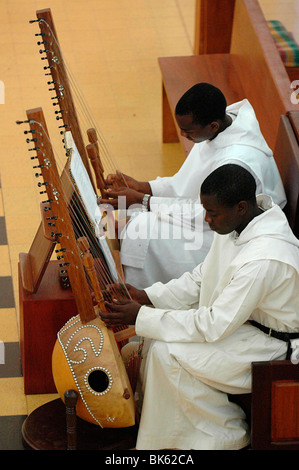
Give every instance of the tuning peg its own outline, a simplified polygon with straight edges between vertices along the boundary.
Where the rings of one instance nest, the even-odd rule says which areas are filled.
[[[27,138],[26,141],[28,143],[32,142],[36,142],[39,140],[36,138],[31,139]]]
[[[26,130],[25,129],[24,134],[27,134],[32,133],[32,134],[36,132],[34,129],[32,130]]]
[[[51,237],[61,237],[62,235],[62,233],[59,233],[51,232]],[[47,202],[49,202],[48,200]]]
[[[19,121],[16,121],[16,124],[21,125],[19,124],[27,123],[31,124],[35,121],[31,120],[29,120],[21,121],[17,120]]]
[[[56,253],[63,252],[67,251],[66,250],[66,248],[63,248],[55,250]]]
[[[36,20],[29,20],[30,25],[32,23],[38,22],[41,20],[38,19],[34,19]]]

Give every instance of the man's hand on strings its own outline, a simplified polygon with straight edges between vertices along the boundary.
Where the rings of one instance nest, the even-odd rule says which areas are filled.
[[[125,197],[125,206],[121,208],[127,208],[135,204],[142,204],[144,193],[139,193],[139,192],[129,188],[127,188],[116,190],[108,188],[106,192],[107,199],[101,198],[98,199],[98,203],[111,205],[114,209],[118,209],[119,202],[118,197]]]
[[[107,177],[105,181],[107,188],[110,187],[111,189],[120,190],[118,189],[128,188],[133,189],[137,191],[139,191],[139,182],[133,178],[127,175],[123,174],[120,170],[116,170],[116,174],[109,174]]]
[[[99,314],[101,318],[107,326],[107,327],[112,328],[123,325],[134,325],[141,305],[136,302],[129,300],[119,300],[112,302],[105,302],[105,305],[108,311],[100,311]]]
[[[118,170],[117,169],[115,174],[109,174],[105,180],[106,188],[107,189],[109,188],[114,190],[118,190],[126,188],[132,189],[140,193],[152,195],[151,187],[148,181],[138,181],[130,176],[127,175]]]
[[[129,284],[108,284],[105,290],[102,291],[105,300],[109,302],[120,300],[128,300],[128,296],[137,303],[141,305],[151,305],[151,302],[144,290],[140,290]]]

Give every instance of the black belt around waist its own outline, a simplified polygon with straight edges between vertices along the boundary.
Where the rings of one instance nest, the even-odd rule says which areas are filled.
[[[266,334],[270,336],[288,343],[287,359],[289,359],[291,351],[290,342],[290,340],[294,339],[299,338],[299,332],[297,333],[280,332],[272,329],[252,320],[249,320],[249,323],[258,328]]]

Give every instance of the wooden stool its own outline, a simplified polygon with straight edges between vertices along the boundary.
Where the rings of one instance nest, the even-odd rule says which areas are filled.
[[[76,417],[75,410],[77,399],[77,392],[71,390],[66,392],[65,397],[65,406],[60,398],[47,403],[33,411],[26,419],[23,424],[22,431],[23,442],[26,449],[35,450],[127,450],[135,448],[138,429],[137,425],[125,428],[102,428]]]

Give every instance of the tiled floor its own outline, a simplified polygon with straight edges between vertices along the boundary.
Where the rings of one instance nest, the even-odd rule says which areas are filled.
[[[15,121],[26,119],[25,110],[41,106],[45,114],[50,135],[55,147],[59,138],[51,101],[43,71],[35,33],[39,32],[37,23],[29,24],[29,20],[35,19],[35,10],[51,7],[57,32],[64,55],[72,72],[78,83],[107,142],[117,167],[141,180],[174,173],[181,166],[183,155],[179,144],[161,144],[161,81],[157,60],[158,56],[192,55],[195,5],[195,0],[66,0],[49,0],[45,3],[38,0],[1,0],[0,7],[0,80],[5,89],[5,104],[0,104],[0,179],[0,340],[5,343],[5,363],[0,365],[0,450],[22,449],[21,424],[28,413],[43,403],[53,399],[53,395],[25,395],[20,359],[19,340],[19,317],[17,267],[19,253],[28,251],[40,221],[38,192],[22,126],[16,126]],[[260,0],[267,19],[281,19],[299,41],[299,11],[298,0]]]

